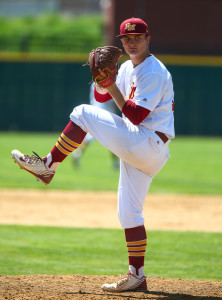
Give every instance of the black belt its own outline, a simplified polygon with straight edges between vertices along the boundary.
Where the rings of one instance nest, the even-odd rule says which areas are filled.
[[[164,133],[157,131],[154,132],[160,137],[160,138],[165,144],[169,139]]]

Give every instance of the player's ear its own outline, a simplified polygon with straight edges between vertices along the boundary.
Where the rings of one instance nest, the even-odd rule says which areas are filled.
[[[150,36],[151,35],[147,36],[147,41],[150,42]]]

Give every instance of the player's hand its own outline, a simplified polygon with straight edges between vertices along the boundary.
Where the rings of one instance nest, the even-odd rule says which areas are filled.
[[[108,89],[106,88],[104,88],[97,84],[95,84],[96,89],[99,94],[104,94],[108,93]],[[105,78],[108,76],[99,68],[98,71],[101,76]]]
[[[108,92],[107,88],[103,88],[97,84],[95,84],[95,88],[98,93],[102,95],[109,93]]]

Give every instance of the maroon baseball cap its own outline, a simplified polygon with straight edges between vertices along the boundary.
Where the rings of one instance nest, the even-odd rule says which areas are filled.
[[[120,28],[120,35],[116,36],[119,37],[130,34],[145,34],[149,35],[149,31],[148,26],[142,19],[138,18],[136,18],[132,17],[132,18],[126,20],[121,23]]]

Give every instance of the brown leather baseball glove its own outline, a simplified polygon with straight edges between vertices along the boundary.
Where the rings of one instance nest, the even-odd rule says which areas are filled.
[[[122,53],[122,50],[117,47],[113,46],[105,46],[103,47],[99,47],[95,49],[92,50],[89,55],[89,59],[87,63],[84,65],[89,65],[92,76],[92,81],[96,82],[100,87],[105,88],[111,85],[116,81],[116,77],[118,72],[118,61]],[[99,69],[101,69],[106,75],[106,77],[104,77],[100,74]]]

